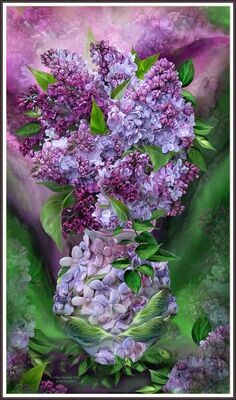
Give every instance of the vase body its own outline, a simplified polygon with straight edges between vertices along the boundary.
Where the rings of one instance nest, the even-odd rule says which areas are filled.
[[[114,364],[116,355],[122,358],[128,358],[133,361],[137,361],[148,347],[160,338],[170,317],[176,313],[177,309],[175,299],[171,294],[169,272],[167,262],[150,262],[139,258],[135,252],[137,244],[134,240],[136,235],[132,229],[125,229],[116,236],[112,231],[101,230],[97,231],[86,231],[81,242],[72,248],[71,256],[62,258],[60,262],[61,269],[59,273],[53,309],[55,313],[61,315],[72,338],[85,349],[88,354],[96,359],[100,364]],[[138,290],[131,290],[125,281],[126,270],[139,271],[141,266],[149,265],[153,270],[152,276],[139,273],[141,285]],[[118,259],[128,260],[130,265],[113,267],[112,263]]]

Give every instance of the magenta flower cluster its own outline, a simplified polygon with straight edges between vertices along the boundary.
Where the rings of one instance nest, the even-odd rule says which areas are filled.
[[[120,223],[107,198],[108,193],[124,203],[130,210],[130,218],[149,219],[153,211],[157,209],[164,210],[167,215],[175,215],[183,211],[181,198],[185,193],[190,181],[198,177],[198,168],[185,159],[194,138],[194,114],[191,104],[185,102],[181,95],[181,85],[174,64],[162,57],[148,70],[143,79],[136,77],[137,67],[134,53],[125,55],[105,42],[91,44],[91,57],[98,70],[90,70],[85,60],[80,56],[65,50],[48,50],[41,56],[43,64],[48,67],[56,82],[49,85],[44,93],[36,86],[31,86],[27,93],[21,93],[19,97],[19,107],[24,111],[34,111],[38,113],[41,130],[37,135],[27,138],[21,143],[20,148],[24,155],[31,158],[33,163],[32,174],[38,182],[49,181],[62,185],[67,184],[74,185],[76,204],[72,207],[63,211],[62,222],[64,236],[89,229],[112,228]],[[173,156],[170,162],[155,172],[150,157],[145,153],[139,151],[143,145],[155,145],[165,155],[172,151]],[[108,130],[106,135],[95,135],[90,128],[90,120],[93,101],[99,106],[104,116]],[[120,99],[114,98],[112,91],[127,80],[127,87]],[[130,154],[124,154],[129,149]]]

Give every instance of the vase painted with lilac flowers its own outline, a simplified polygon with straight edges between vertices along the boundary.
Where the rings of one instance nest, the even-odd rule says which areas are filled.
[[[138,360],[149,346],[159,340],[169,320],[177,311],[177,306],[175,300],[170,291],[170,282],[168,266],[167,262],[152,262],[140,259],[134,251],[138,244],[134,241],[136,234],[133,229],[125,229],[115,236],[115,232],[106,230],[94,231],[85,230],[82,241],[71,249],[71,257],[65,257],[60,260],[60,270],[58,274],[57,285],[54,300],[53,311],[61,317],[65,324],[65,328],[74,341],[78,343],[91,356],[100,364],[114,364],[117,356],[130,359],[134,362]],[[140,272],[141,282],[141,288],[135,292],[130,289],[124,280],[126,270],[135,271],[146,265],[153,267],[153,276],[148,276]],[[114,260],[129,260],[129,265],[119,266]]]

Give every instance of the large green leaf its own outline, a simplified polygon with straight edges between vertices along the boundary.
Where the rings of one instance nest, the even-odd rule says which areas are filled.
[[[56,80],[53,75],[43,71],[38,70],[28,66],[29,67],[27,67],[34,76],[37,82],[41,88],[45,91],[47,90],[49,84],[53,84],[56,83]]]
[[[191,148],[188,154],[189,160],[200,168],[201,170],[205,172],[207,169],[206,163],[202,154],[200,150],[195,148]]]
[[[194,132],[196,135],[205,136],[209,134],[213,128],[213,126],[206,123],[205,122],[198,119],[195,120],[196,124],[194,128]]]
[[[23,390],[28,393],[37,393],[43,374],[47,363],[44,363],[42,364],[32,368],[25,373],[24,374],[22,377],[21,382],[23,386]]]
[[[41,125],[37,122],[30,122],[25,124],[16,130],[16,134],[19,136],[24,137],[31,137],[37,134],[41,129]]]
[[[136,341],[144,342],[146,343],[155,338],[157,340],[162,336],[164,329],[166,325],[166,321],[161,317],[157,317],[145,322],[141,325],[135,326],[132,325],[123,333],[119,336],[130,336]]]
[[[154,245],[158,244],[157,243],[157,242],[154,236],[149,232],[142,232],[141,234],[135,237],[135,241],[138,243],[146,243]]]
[[[141,324],[149,319],[163,315],[167,310],[168,309],[168,305],[169,289],[165,288],[158,292],[152,297],[151,298],[145,307],[145,308],[138,312],[135,317],[133,321],[133,324]]]
[[[140,258],[145,260],[148,259],[157,252],[160,246],[159,244],[155,244],[143,243],[145,244],[140,244],[135,250],[135,251],[138,255]]]
[[[89,323],[81,318],[68,316],[66,319],[66,326],[70,334],[73,338],[76,341],[80,344],[84,346],[89,346],[94,345],[94,346],[100,343],[105,339],[111,339],[114,337],[106,332],[106,331],[99,327],[90,325]]]
[[[138,219],[137,219],[133,221],[132,225],[134,230],[139,232],[139,231],[143,232],[144,231],[149,231],[154,229],[155,228],[153,224],[149,221],[145,221]]]
[[[75,200],[73,194],[73,190],[69,189],[51,196],[44,204],[41,210],[40,220],[44,229],[47,233],[54,240],[57,245],[59,249],[62,249],[62,234],[61,217],[63,209],[67,207],[71,207],[74,203]]]
[[[141,265],[137,267],[137,271],[143,274],[152,278],[153,280],[154,276],[154,270],[152,266],[144,264]]]
[[[90,123],[90,129],[93,134],[99,135],[103,135],[107,134],[108,130],[107,123],[106,125],[105,118],[103,112],[96,102],[94,100],[93,102],[91,114]]]
[[[198,134],[195,138],[195,140],[200,146],[209,150],[211,150],[216,151],[215,147],[209,142],[209,140],[202,136],[198,136]]]
[[[160,53],[150,56],[144,59],[140,59],[134,49],[132,49],[132,54],[136,55],[135,56],[135,64],[136,62],[138,69],[137,67],[136,75],[139,79],[143,79],[145,74],[149,71],[149,70],[157,61],[160,55]]]

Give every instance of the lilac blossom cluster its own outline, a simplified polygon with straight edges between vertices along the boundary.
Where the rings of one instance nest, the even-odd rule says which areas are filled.
[[[68,389],[63,385],[61,384],[55,385],[52,381],[48,380],[47,381],[43,380],[40,385],[40,393],[59,394],[67,393]]]
[[[119,244],[120,240],[134,235],[133,231],[126,231],[118,238],[106,233],[96,233],[89,231],[84,234],[83,240],[79,246],[74,246],[71,253],[71,257],[63,257],[59,264],[67,270],[58,280],[54,301],[53,312],[64,317],[71,315],[86,319],[89,324],[99,326],[113,335],[118,335],[127,330],[136,314],[146,306],[150,298],[156,293],[164,288],[170,288],[170,280],[167,262],[158,263],[141,260],[134,251],[137,244],[133,243],[126,245]],[[134,361],[141,356],[146,347],[144,343],[136,342],[131,338],[127,338],[121,342],[100,345],[96,350],[94,355],[99,363],[106,364],[114,363],[114,358],[117,354],[122,357],[129,357]],[[142,285],[138,294],[133,293],[124,281],[124,274],[127,269],[133,269],[143,264],[152,266],[154,270],[154,279],[142,274]],[[122,257],[128,257],[130,261],[130,266],[126,269],[117,269],[112,266],[112,260]],[[174,297],[169,294],[165,316],[173,315],[177,312],[177,308]]]
[[[169,375],[169,380],[163,389],[165,393],[217,393],[219,388],[223,385],[228,386],[229,374],[229,326],[218,326],[213,332],[209,333],[206,339],[200,342],[199,352],[197,356],[189,356],[184,360],[177,363],[174,367]]]
[[[71,233],[77,234],[85,229],[111,228],[121,223],[110,207],[102,209],[101,204],[109,205],[107,198],[107,187],[121,201],[131,210],[132,218],[148,219],[153,211],[159,208],[165,210],[168,215],[175,215],[183,211],[180,198],[185,194],[189,182],[198,177],[198,168],[186,161],[186,155],[194,139],[194,114],[191,104],[185,102],[181,95],[181,85],[174,64],[163,58],[157,61],[141,79],[136,76],[137,67],[134,54],[125,55],[104,41],[90,45],[92,61],[99,67],[98,71],[89,69],[87,64],[82,57],[67,50],[48,50],[41,57],[43,64],[48,67],[56,82],[49,85],[44,93],[35,85],[30,87],[28,92],[19,94],[19,106],[21,110],[38,112],[41,129],[39,133],[22,141],[19,148],[25,156],[31,157],[33,163],[32,174],[37,181],[49,181],[62,185],[69,184],[73,185],[77,201],[76,205],[63,211],[62,218],[63,233],[65,237]],[[148,154],[141,154],[133,148],[145,145],[155,145],[164,154],[172,152],[173,158],[167,165],[155,172]],[[89,124],[93,100],[103,112],[108,129],[106,135],[94,135]],[[128,85],[120,99],[113,99],[111,93],[113,89],[126,80]],[[123,158],[124,152],[131,149],[133,153]],[[88,201],[83,201],[88,194]]]

